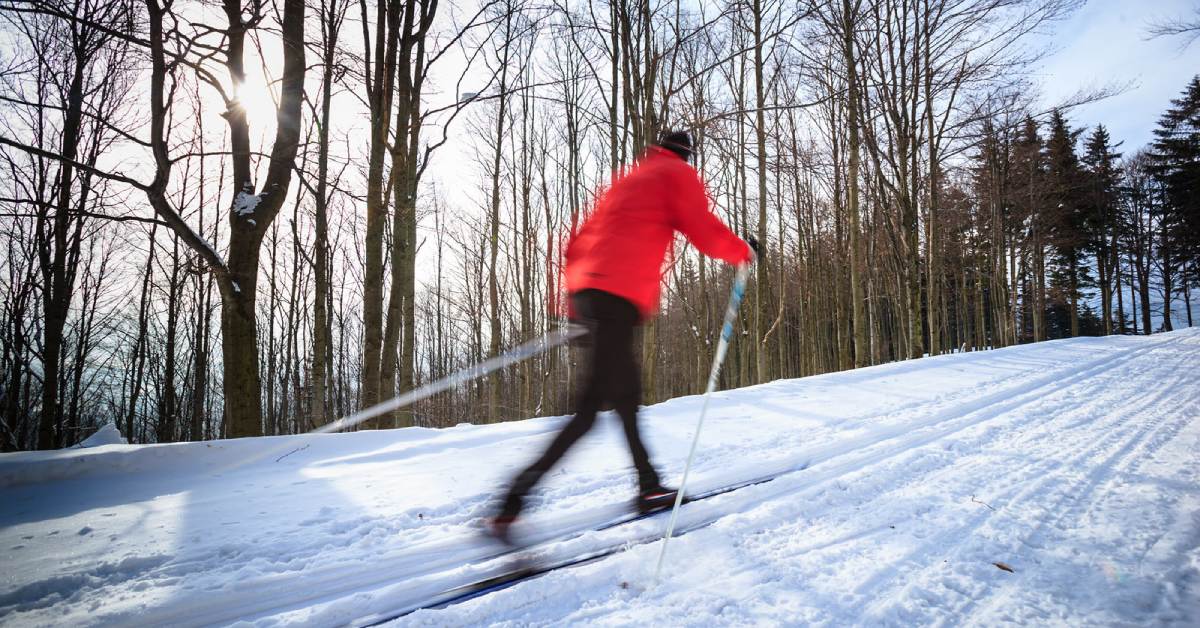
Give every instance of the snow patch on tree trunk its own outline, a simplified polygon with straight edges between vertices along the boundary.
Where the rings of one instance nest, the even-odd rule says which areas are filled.
[[[240,216],[248,216],[253,214],[262,197],[244,192],[238,192],[234,200],[233,209],[236,214]]]

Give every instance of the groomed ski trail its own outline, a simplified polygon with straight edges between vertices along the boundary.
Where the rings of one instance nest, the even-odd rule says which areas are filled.
[[[741,495],[730,495],[712,502],[692,505],[680,514],[680,527],[689,527],[719,514],[736,512],[765,501],[784,497],[799,489],[816,489],[883,459],[902,454],[998,415],[1003,409],[1017,407],[1046,388],[1063,385],[1061,373],[1050,373],[961,402],[944,403],[927,417],[814,451],[801,449],[787,463],[787,468],[803,465],[811,468],[812,473],[803,478],[778,478],[769,485],[750,487]],[[406,592],[388,591],[383,597],[401,602],[397,608],[405,608],[441,592],[445,578],[428,579],[428,575],[444,576],[444,570],[472,574],[467,580],[451,580],[450,589],[475,579],[475,555],[454,553],[458,547],[471,547],[470,531],[452,543],[443,543],[433,552],[426,550],[418,555],[439,557],[423,561],[420,570],[396,571],[386,558],[356,568],[306,572],[304,578],[307,586],[304,591],[286,592],[287,582],[275,583],[282,587],[266,586],[256,591],[242,584],[236,596],[226,597],[218,610],[201,601],[168,609],[166,614],[151,613],[143,618],[157,625],[192,626],[218,625],[241,618],[263,616],[345,594],[382,588],[389,589],[401,581]],[[591,552],[628,538],[652,534],[663,525],[657,519],[594,533],[540,551],[540,560],[553,561]],[[1157,344],[1097,359],[1072,373],[1065,381],[1078,381],[1119,366],[1154,348]],[[908,416],[916,409],[911,407],[898,412]],[[397,557],[411,564],[412,554]]]
[[[829,564],[888,564],[860,581],[835,606],[853,612],[839,616],[819,612],[809,616],[750,612],[751,621],[723,607],[714,614],[743,618],[735,623],[909,625],[1077,622],[1081,611],[1066,603],[1078,601],[1080,582],[1056,580],[1061,572],[1039,573],[1047,530],[1067,528],[1069,518],[1097,497],[1123,468],[1139,465],[1188,427],[1192,429],[1192,447],[1200,443],[1195,431],[1200,415],[1200,393],[1186,381],[1199,362],[1200,338],[1193,335],[1161,341],[1088,364],[1062,382],[1052,382],[1057,373],[1023,384],[1014,398],[998,392],[974,404],[973,420],[940,428],[936,434],[912,434],[884,452],[864,454],[882,441],[831,456],[830,461],[864,450],[856,463],[849,459],[788,493],[783,480],[750,489],[763,502],[720,519],[720,533],[703,529],[683,543],[701,547],[680,550],[687,573],[720,574],[715,581],[654,595],[633,610],[603,605],[557,619],[569,623],[593,621],[617,625],[643,617],[635,613],[656,608],[691,609],[668,620],[677,625],[711,625],[714,608],[702,603],[721,584],[738,583],[747,572],[788,573],[790,563],[822,551],[831,553]],[[966,516],[927,535],[922,532],[909,551],[885,561],[864,552],[860,542],[895,530],[935,510],[917,500],[904,516],[890,516],[876,526],[861,523],[873,504],[909,492],[936,504],[939,487]],[[1169,581],[1128,590],[1118,585],[1117,599],[1131,598],[1125,614],[1109,607],[1097,616],[1110,623],[1138,621],[1157,604],[1166,607],[1165,622],[1191,626],[1198,617],[1195,601]],[[419,612],[411,621],[457,626],[487,616],[522,596],[523,586],[552,592],[572,589],[566,580],[595,580],[601,569],[591,566],[577,575],[553,574],[545,584],[523,584],[476,603],[478,607]],[[812,503],[833,498],[825,503],[851,509],[856,518],[828,517],[844,527],[857,522],[860,531],[817,544],[784,542],[792,551],[779,555],[779,540],[812,537],[814,521],[802,519]],[[1179,539],[1192,545],[1171,548],[1192,563],[1175,570],[1194,595],[1200,580],[1197,527]],[[755,569],[715,569],[706,564],[704,547],[731,547],[733,565],[753,565]],[[618,575],[642,574],[653,552],[642,547],[619,559]],[[1091,556],[1087,575],[1121,585],[1121,575],[1110,568],[1111,554]],[[553,623],[547,616],[503,613],[503,624]],[[772,579],[763,588],[811,588],[808,578]],[[1014,466],[1009,450],[1038,452],[1007,475],[995,472]],[[796,518],[803,520],[774,529],[754,527],[765,511],[772,522]],[[1193,492],[1200,489],[1200,464],[1186,468]],[[889,478],[916,469],[901,485],[888,485],[872,478]],[[962,475],[979,480],[970,494],[962,494]],[[1158,382],[1130,394],[1128,381]],[[1033,406],[1018,419],[1004,418],[1021,406]],[[564,607],[551,596],[538,602],[552,609]],[[1016,573],[1001,573],[993,563],[1005,561]],[[1163,537],[1138,529],[1151,545]],[[1200,510],[1192,510],[1193,525],[1200,527]],[[756,606],[758,611],[782,607],[774,603]],[[810,473],[819,474],[823,464],[814,462]],[[1087,591],[1106,590],[1092,581]],[[867,603],[859,615],[855,598]],[[1106,435],[1096,441],[1086,438],[1098,432]],[[962,456],[968,447],[981,453]],[[681,579],[695,585],[695,576]]]
[[[1200,470],[1193,452],[1200,443],[1200,391],[1190,373],[1200,366],[1200,334],[1188,330],[1146,338],[1084,339],[902,363],[721,393],[714,400],[714,435],[705,435],[697,461],[697,484],[797,468],[772,481],[691,505],[681,516],[682,527],[715,519],[715,524],[681,537],[670,558],[680,571],[653,592],[642,591],[657,544],[645,545],[586,566],[563,570],[442,610],[416,612],[396,624],[452,625],[665,622],[676,626],[721,623],[909,624],[1097,621],[1120,624],[1148,614],[1168,624],[1193,622],[1200,560]],[[466,524],[485,511],[487,492],[466,488],[460,507],[432,511],[428,521],[393,528],[401,540],[376,539],[374,556],[354,549],[356,544],[322,546],[318,535],[294,548],[298,557],[277,556],[278,570],[257,560],[270,546],[221,566],[194,551],[189,559],[152,559],[122,572],[78,579],[70,596],[56,591],[52,577],[0,592],[0,617],[34,624],[68,616],[83,623],[217,625],[237,621],[339,625],[399,608],[471,579],[474,567],[463,564],[485,550],[470,543]],[[592,525],[605,515],[588,503],[615,504],[629,495],[621,464],[594,465],[605,445],[595,444],[545,490],[549,507],[531,517],[530,526]],[[691,399],[680,399],[648,410],[652,445],[665,471],[674,471],[669,442],[687,440]],[[589,532],[545,548],[547,558],[564,558],[656,532],[662,521],[647,520],[600,532]],[[537,448],[545,421],[510,429],[457,452],[461,456]],[[54,521],[32,521],[0,530],[0,541]],[[1143,495],[1146,481],[1175,489],[1153,499]],[[842,401],[838,407],[819,407],[822,394]],[[403,475],[404,457],[395,457],[390,471]],[[139,605],[133,591],[159,591]],[[1155,573],[1133,572],[1128,565],[1154,565]],[[94,615],[75,610],[90,600]],[[336,463],[317,455],[306,464]],[[288,532],[286,519],[271,521]]]

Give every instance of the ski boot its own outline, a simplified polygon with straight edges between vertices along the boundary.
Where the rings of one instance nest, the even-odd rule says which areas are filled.
[[[517,516],[500,515],[490,519],[485,522],[484,533],[489,537],[507,546],[514,546],[515,544],[511,534],[511,528],[513,524],[517,520]]]
[[[678,491],[674,489],[665,488],[660,485],[647,490],[643,490],[638,496],[636,500],[636,505],[638,512],[644,514],[673,507]]]

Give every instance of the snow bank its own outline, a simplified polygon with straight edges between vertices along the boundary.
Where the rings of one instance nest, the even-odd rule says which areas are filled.
[[[88,448],[101,446],[105,445],[128,444],[127,440],[121,433],[114,423],[109,422],[100,428],[90,436],[76,445],[76,447],[83,448]]]
[[[382,447],[397,451],[420,452],[423,444],[433,441],[448,443],[469,439],[480,427],[468,424],[442,429],[413,427],[401,430],[371,431],[337,434],[284,436],[146,445],[129,445],[116,428],[110,424],[96,434],[101,440],[93,443],[90,438],[76,447],[62,450],[0,453],[0,487],[51,483],[83,477],[140,476],[153,473],[168,472],[177,477],[248,473],[255,470],[302,467],[312,460],[312,454],[304,454],[316,444],[322,456],[342,456]]]

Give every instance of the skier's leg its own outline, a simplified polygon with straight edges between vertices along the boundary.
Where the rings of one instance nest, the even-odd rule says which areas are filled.
[[[588,320],[592,336],[587,359],[587,370],[580,379],[576,394],[576,412],[574,416],[554,439],[540,457],[518,475],[511,484],[501,510],[500,517],[514,518],[522,511],[524,498],[540,480],[593,425],[604,398],[605,389],[609,386],[604,378],[610,373],[609,365],[603,363],[609,358],[604,348],[612,345],[608,338],[609,326],[605,322],[595,319],[594,293],[586,291],[573,297],[575,308],[581,317]]]
[[[657,472],[651,464],[649,454],[641,438],[638,420],[638,408],[641,398],[640,372],[633,348],[633,328],[639,318],[636,308],[627,302],[623,302],[618,312],[612,345],[613,351],[609,359],[610,374],[608,398],[621,419],[634,466],[637,470],[640,490],[645,492],[659,487],[660,480]]]
[[[642,492],[657,488],[660,483],[659,475],[651,463],[649,454],[641,438],[637,413],[637,402],[618,407],[618,413],[622,421],[631,456],[638,474],[639,486]],[[639,387],[633,389],[638,391]]]
[[[540,480],[565,454],[574,443],[591,429],[595,420],[596,408],[594,404],[590,407],[580,406],[574,416],[550,444],[543,454],[515,478],[510,487],[500,514],[501,517],[515,517],[522,511],[524,498]]]

